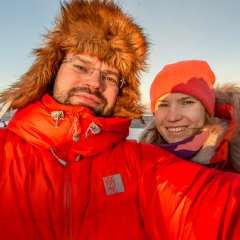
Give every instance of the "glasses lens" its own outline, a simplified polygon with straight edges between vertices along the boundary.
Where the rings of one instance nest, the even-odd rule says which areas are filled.
[[[106,83],[107,84],[112,86],[116,86],[118,87],[120,79],[120,76],[116,75],[118,74],[110,73],[102,72],[103,78],[103,79]]]
[[[67,66],[69,68],[76,72],[77,72],[83,75],[87,75],[90,76],[96,69],[95,69],[88,63],[87,63],[76,56],[72,56],[74,57],[66,58]],[[99,70],[97,71],[100,71],[102,79],[106,84],[110,86],[114,86],[120,88],[123,86],[124,82],[124,80],[117,74],[110,71],[102,72]]]
[[[87,63],[78,58],[74,57],[73,57],[71,58],[70,58],[68,63],[68,67],[77,72],[81,74],[88,75],[92,74],[91,73],[91,66]]]

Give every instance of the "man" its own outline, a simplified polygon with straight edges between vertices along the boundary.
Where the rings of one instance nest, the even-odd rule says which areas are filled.
[[[57,19],[55,28],[46,35],[45,45],[35,51],[36,59],[33,65],[20,81],[1,93],[0,102],[4,104],[2,113],[9,108],[18,110],[9,123],[7,128],[1,128],[0,133],[1,148],[0,157],[0,239],[74,239],[105,239],[237,239],[240,233],[239,215],[240,211],[240,176],[228,173],[221,174],[217,171],[183,161],[157,147],[126,140],[131,119],[141,118],[143,108],[140,103],[138,74],[145,69],[148,49],[148,43],[141,28],[112,1],[105,0],[73,0],[63,4],[61,14]]]

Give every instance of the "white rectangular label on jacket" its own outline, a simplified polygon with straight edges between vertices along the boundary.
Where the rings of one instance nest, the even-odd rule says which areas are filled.
[[[109,195],[115,194],[118,193],[124,192],[124,188],[123,183],[121,177],[121,175],[119,174],[114,174],[116,175],[112,175],[104,177],[103,178],[104,185],[106,190],[106,194]]]

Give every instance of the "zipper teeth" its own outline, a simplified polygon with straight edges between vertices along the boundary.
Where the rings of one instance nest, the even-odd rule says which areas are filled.
[[[67,240],[72,240],[72,204],[71,177],[71,172],[70,163],[68,166],[64,168],[64,214],[64,239]],[[79,117],[80,116],[76,115],[73,120],[73,125],[72,125],[68,134],[67,138],[72,140],[73,135],[75,128],[74,130],[74,125],[77,124]],[[64,152],[64,156],[68,156],[69,149],[71,144],[66,144],[63,151]]]
[[[65,240],[71,240],[72,238],[72,213],[71,194],[71,176],[70,171],[71,171],[70,167],[66,167],[68,168],[64,168],[65,175],[64,188],[64,212],[65,230]]]

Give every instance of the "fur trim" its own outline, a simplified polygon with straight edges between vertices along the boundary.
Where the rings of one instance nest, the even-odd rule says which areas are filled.
[[[215,88],[216,102],[217,105],[222,104],[227,104],[231,106],[232,106],[232,112],[230,113],[230,117],[234,120],[236,124],[232,127],[234,127],[234,133],[235,133],[231,140],[229,142],[229,154],[230,160],[232,164],[239,173],[240,171],[240,88],[238,85],[234,84],[226,84],[222,85],[219,85]]]
[[[148,43],[142,29],[136,24],[130,16],[122,12],[119,6],[110,0],[70,0],[69,2],[65,1],[61,6],[61,14],[56,20],[56,24],[53,31],[49,31],[45,36],[45,41],[43,47],[36,49],[34,52],[36,59],[29,71],[17,82],[0,94],[0,103],[11,102],[10,109],[15,109],[22,108],[28,104],[40,99],[46,93],[51,91],[54,80],[66,52],[70,51],[74,53],[86,53],[97,56],[102,60],[114,66],[119,70],[126,82],[126,86],[121,89],[116,104],[113,115],[115,116],[126,117],[133,119],[140,118],[144,109],[140,102],[139,79],[140,71],[146,70],[146,62],[148,51]]]
[[[228,130],[229,122],[228,120],[221,120],[217,118],[213,118],[213,121],[214,123],[202,129],[204,130],[208,130],[210,133],[210,135],[202,147],[191,159],[191,161],[202,164],[209,164],[211,159],[213,158],[216,153],[216,149],[219,143],[222,139]]]
[[[8,103],[5,103],[0,112],[0,118],[1,120],[3,116],[8,110],[10,108],[11,102],[6,102]]]

